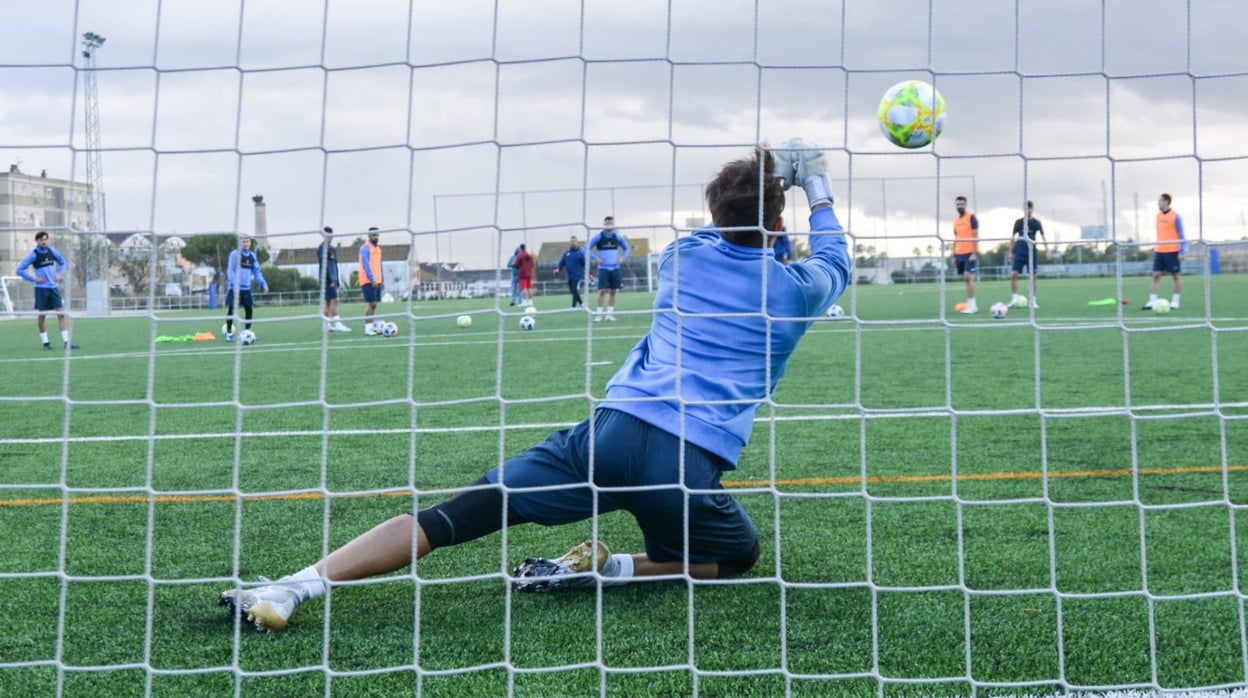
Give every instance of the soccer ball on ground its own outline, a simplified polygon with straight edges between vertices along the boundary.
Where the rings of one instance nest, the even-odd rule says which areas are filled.
[[[392,322],[384,322],[381,326],[381,334],[385,337],[395,337],[398,333],[398,327],[396,323]]]
[[[1153,312],[1157,314],[1168,314],[1171,310],[1171,305],[1170,301],[1163,299],[1158,299],[1157,301],[1153,302],[1152,307]]]
[[[536,325],[536,321],[534,317],[530,315],[524,315],[519,321],[520,328],[525,331],[530,331],[534,329]]]
[[[832,304],[826,312],[826,316],[831,319],[839,319],[845,316],[844,308],[838,304]]]
[[[461,315],[456,318],[456,323],[459,328],[469,328],[472,324],[472,317],[469,315]]]
[[[901,147],[910,149],[923,147],[933,142],[943,131],[946,116],[944,98],[929,84],[915,79],[896,83],[886,91],[879,105],[878,116],[881,129],[891,142]]]
[[[253,331],[245,329],[239,335],[240,342],[244,345],[251,345],[255,343],[257,339],[256,335]]]
[[[1017,308],[1028,308],[1028,298],[1023,295],[1017,295],[1011,299],[1011,303],[1012,307]]]
[[[537,312],[536,307],[531,303],[524,307],[522,312],[525,314],[532,314]]]
[[[990,315],[995,319],[1002,319],[1008,314],[1009,308],[1005,303],[997,302],[990,307]]]

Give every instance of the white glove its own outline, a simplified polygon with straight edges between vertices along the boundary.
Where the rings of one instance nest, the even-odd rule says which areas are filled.
[[[775,165],[774,175],[780,179],[782,187],[786,191],[795,183],[799,181],[796,176],[796,164],[799,154],[793,151],[793,144],[798,139],[792,139],[782,144],[777,148],[771,150]]]
[[[826,157],[817,145],[801,139],[792,139],[784,144],[794,156],[794,164],[797,182],[801,184],[806,193],[809,205],[813,207],[819,204],[833,205],[833,197],[831,180],[827,171],[828,167]]]

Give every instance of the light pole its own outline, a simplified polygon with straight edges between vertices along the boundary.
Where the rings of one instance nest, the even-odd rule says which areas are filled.
[[[81,263],[86,271],[86,297],[88,314],[101,315],[107,313],[109,250],[107,238],[103,235],[107,229],[102,179],[99,108],[96,72],[95,53],[105,43],[105,38],[92,32],[85,32],[83,36],[83,47],[82,56],[86,62],[83,74],[85,115],[85,146],[88,214],[89,218],[87,234],[100,234],[85,239],[87,244],[76,246],[87,253]]]

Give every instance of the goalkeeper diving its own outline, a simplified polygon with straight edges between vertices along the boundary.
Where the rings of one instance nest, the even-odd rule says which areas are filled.
[[[751,570],[762,551],[751,517],[720,483],[724,472],[734,470],[752,432],[756,410],[770,400],[795,348],[813,322],[842,296],[850,277],[852,258],[835,212],[826,156],[816,145],[796,139],[725,164],[704,189],[713,224],[675,241],[661,253],[652,325],[607,384],[605,399],[583,423],[558,431],[492,470],[448,500],[414,513],[403,513],[386,520],[300,571],[256,587],[239,584],[218,594],[218,602],[262,630],[283,630],[298,605],[324,594],[328,584],[385,574],[404,568],[423,556],[521,524],[561,525],[622,509],[632,514],[644,537],[644,552],[612,554],[601,540],[585,541],[560,558],[529,557],[514,570],[512,582],[518,591],[541,592],[596,585],[619,585],[662,575],[707,580],[733,578]],[[804,190],[810,206],[810,256],[789,266],[776,261],[772,246],[784,223],[785,191],[795,183]]]

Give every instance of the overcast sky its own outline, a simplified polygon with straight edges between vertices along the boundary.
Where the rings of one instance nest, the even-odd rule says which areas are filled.
[[[1248,109],[1248,54],[1242,43],[1243,0],[453,0],[245,0],[0,0],[0,159],[30,173],[86,180],[83,127],[81,35],[88,31],[107,37],[97,55],[103,178],[109,230],[153,230],[159,234],[253,230],[252,194],[266,197],[271,248],[316,244],[310,233],[329,223],[349,240],[371,225],[387,230],[382,244],[414,241],[422,261],[457,261],[473,267],[492,266],[518,242],[539,243],[594,231],[604,215],[660,246],[704,212],[700,188],[725,160],[746,154],[751,144],[802,136],[830,149],[841,220],[867,244],[906,254],[949,236],[955,195],[969,196],[985,237],[1007,238],[1024,200],[1032,199],[1051,239],[1074,241],[1081,225],[1109,222],[1118,238],[1150,237],[1158,193],[1170,192],[1192,238],[1226,240],[1244,237],[1248,154],[1242,116]],[[933,148],[906,152],[887,143],[874,120],[879,98],[891,84],[907,78],[929,79],[943,94],[950,109],[946,131]],[[804,196],[793,193],[790,223],[805,230]]]

